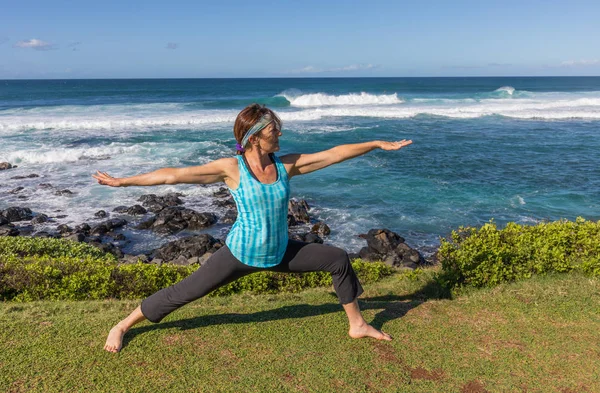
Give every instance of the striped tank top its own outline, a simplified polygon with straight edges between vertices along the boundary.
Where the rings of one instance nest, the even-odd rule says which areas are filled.
[[[281,262],[287,247],[288,237],[287,212],[290,192],[288,175],[283,164],[276,155],[271,155],[277,169],[277,179],[274,183],[266,184],[259,182],[250,172],[241,155],[237,155],[240,177],[238,189],[230,189],[238,210],[238,216],[226,239],[226,244],[234,256],[243,263],[250,266],[264,268],[275,266]]]

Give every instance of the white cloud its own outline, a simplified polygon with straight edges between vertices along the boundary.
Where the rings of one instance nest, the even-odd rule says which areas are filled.
[[[180,44],[172,42],[168,42],[166,46],[166,49],[170,49],[173,50],[178,48]]]
[[[580,60],[575,60],[563,61],[560,65],[564,67],[587,66],[600,65],[600,60],[596,59],[589,60],[587,59],[582,59]]]
[[[327,68],[323,69],[315,67],[311,65],[304,67],[300,69],[290,71],[287,73],[320,73],[343,72],[347,72],[360,71],[372,69],[379,67],[379,66],[371,64],[352,64],[354,65],[342,66],[344,67]]]
[[[29,39],[31,40],[20,41],[15,44],[14,47],[23,48],[29,48],[37,50],[49,50],[56,49],[56,46],[50,43],[37,39]]]

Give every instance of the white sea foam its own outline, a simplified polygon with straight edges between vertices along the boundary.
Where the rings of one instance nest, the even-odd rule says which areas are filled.
[[[503,92],[508,94],[512,96],[515,91],[515,88],[511,86],[503,86],[495,90],[495,92]]]
[[[287,93],[293,107],[277,111],[285,122],[302,122],[320,120],[325,118],[356,117],[391,119],[411,118],[420,115],[429,115],[452,118],[476,118],[495,115],[521,119],[600,119],[600,92],[572,93],[546,92],[517,97],[515,91],[506,86],[498,89],[514,96],[510,99],[500,97],[477,99],[471,97],[455,98],[415,98],[407,102],[400,100],[396,94],[386,95],[374,95],[365,93],[336,96],[319,93],[313,94]],[[148,130],[204,129],[230,127],[237,114],[237,110],[189,110],[182,104],[161,104],[45,107],[32,110],[16,109],[0,111],[0,135],[9,135],[17,133],[50,130],[54,133],[110,131],[112,135],[119,133],[128,134]]]
[[[359,94],[354,93],[343,95],[330,95],[323,93],[304,94],[296,95],[296,92],[285,91],[279,94],[287,99],[292,107],[298,107],[303,108],[310,107],[333,106],[351,106],[374,105],[383,105],[400,104],[404,101],[398,97],[397,93],[386,95],[387,94],[378,95],[362,92]]]

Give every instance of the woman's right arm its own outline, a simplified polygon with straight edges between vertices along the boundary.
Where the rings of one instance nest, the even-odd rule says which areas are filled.
[[[207,184],[225,181],[225,178],[230,176],[233,167],[238,161],[234,158],[223,158],[200,166],[177,168],[164,168],[151,172],[130,177],[120,178],[115,178],[104,172],[97,171],[97,173],[91,176],[98,180],[99,184],[115,187],[140,186],[147,186],[169,184],[189,183],[194,184]]]

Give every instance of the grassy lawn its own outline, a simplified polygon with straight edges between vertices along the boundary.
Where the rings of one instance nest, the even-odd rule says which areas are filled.
[[[439,299],[431,295],[430,272],[426,271],[413,280],[397,275],[367,286],[360,304],[368,321],[390,333],[396,339],[390,343],[371,340],[352,340],[347,335],[347,321],[331,289],[315,289],[296,294],[252,296],[248,295],[201,299],[173,313],[160,324],[142,323],[127,333],[122,353],[112,354],[102,350],[108,329],[137,305],[137,301],[108,301],[0,303],[0,392],[61,392],[84,391],[129,392],[503,392],[600,392],[600,281],[577,274],[550,275],[490,289],[469,291],[454,299]]]

